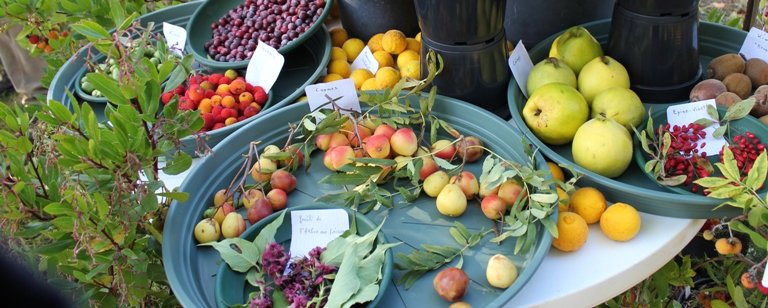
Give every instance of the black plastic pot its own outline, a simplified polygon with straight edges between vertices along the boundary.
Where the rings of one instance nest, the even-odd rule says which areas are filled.
[[[419,25],[422,31],[422,36],[427,36],[434,42],[449,45],[468,45],[489,42],[495,38],[498,33],[502,32],[504,25],[504,11],[507,0],[414,0]]]
[[[426,55],[428,50],[433,49],[442,57],[444,65],[442,72],[433,79],[433,85],[437,87],[438,93],[472,103],[490,111],[503,118],[509,118],[509,112],[504,97],[510,76],[510,72],[506,62],[507,56],[503,32],[499,32],[491,42],[478,44],[457,46],[437,43],[427,36],[422,35],[422,55]],[[423,75],[427,72],[426,62],[423,58],[421,70]]]
[[[609,37],[607,53],[616,59],[625,66],[630,75],[631,87],[643,100],[663,103],[683,100],[687,98],[691,89],[700,78],[702,72],[698,56],[698,7],[685,14],[662,16],[639,15],[616,4],[614,11]]]
[[[698,8],[698,0],[617,0],[617,4],[630,11],[640,14],[654,16],[658,16],[681,15],[686,14]]]
[[[507,40],[515,44],[520,40],[530,49],[541,41],[552,35],[570,27],[596,20],[611,18],[614,0],[584,0],[580,1],[566,0],[537,0],[535,1],[508,1],[505,11],[504,24],[504,29]]]
[[[385,32],[391,29],[396,29],[402,31],[407,37],[413,37],[420,32],[413,0],[335,0],[338,1],[341,18],[342,26],[348,33],[350,37],[354,37],[366,41],[375,34]]]

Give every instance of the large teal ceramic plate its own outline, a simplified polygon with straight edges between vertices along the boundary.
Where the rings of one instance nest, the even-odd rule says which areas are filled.
[[[284,144],[287,138],[287,124],[299,121],[310,109],[304,104],[286,107],[256,120],[223,141],[215,148],[213,155],[207,157],[187,176],[180,189],[190,194],[187,202],[172,204],[165,223],[163,254],[165,270],[172,288],[182,305],[189,307],[210,307],[215,305],[214,289],[215,275],[221,260],[211,247],[196,247],[193,235],[194,226],[210,203],[215,192],[228,184],[240,166],[242,154],[246,153],[250,142],[260,140],[262,145]],[[466,253],[463,267],[472,280],[464,300],[476,307],[498,307],[503,305],[519,291],[533,275],[550,248],[551,237],[539,224],[535,245],[526,255],[513,255],[514,239],[509,239],[501,245],[491,244],[489,235],[477,246]],[[390,242],[405,242],[392,251],[406,253],[424,243],[436,245],[455,245],[447,230],[457,219],[475,232],[482,228],[491,228],[491,223],[483,215],[476,201],[471,201],[466,213],[458,218],[450,218],[437,213],[434,199],[424,196],[409,204],[396,196],[393,209],[383,209],[369,213],[367,217],[377,224],[387,217],[383,230]],[[488,148],[512,160],[522,162],[526,160],[519,134],[503,120],[480,108],[454,99],[439,96],[432,111],[464,134],[479,136]],[[449,304],[437,295],[431,284],[436,272],[427,273],[408,290],[394,283],[404,272],[395,271],[379,307],[441,307]],[[296,204],[306,204],[301,200],[295,200],[293,195],[316,197],[332,192],[338,192],[343,188],[318,183],[320,179],[330,173],[321,163],[322,153],[316,153],[311,158],[313,162],[309,170],[296,172],[298,182],[297,189],[289,197],[289,208]],[[496,253],[506,254],[518,267],[520,275],[513,285],[505,290],[495,289],[489,286],[485,277],[485,269],[488,259]],[[537,154],[536,165],[539,170],[548,170],[542,156]],[[467,169],[479,175],[482,163],[468,164]]]
[[[226,137],[253,119],[258,118],[292,103],[304,93],[304,87],[315,82],[320,76],[329,61],[331,45],[329,33],[324,29],[318,31],[303,44],[285,55],[285,64],[270,94],[271,106],[264,109],[257,115],[252,118],[218,130],[207,133],[204,137],[207,145],[213,147]],[[66,94],[67,89],[74,93],[76,85],[79,81],[77,77],[82,75],[86,69],[85,64],[85,55],[87,51],[83,49],[64,64],[52,81],[48,93],[48,99],[60,101],[71,108],[72,102]],[[170,7],[140,17],[142,23],[154,22],[156,27],[152,30],[159,33],[162,29],[162,21],[184,27],[187,23],[190,17],[203,2],[197,1]],[[182,148],[190,154],[194,152],[196,140],[193,136],[182,139]],[[99,103],[91,103],[92,107],[101,120],[104,120],[103,114],[107,104]]]
[[[629,203],[644,212],[659,215],[684,218],[706,218],[738,215],[741,211],[735,208],[727,207],[716,208],[722,201],[702,196],[682,195],[668,191],[649,179],[636,164],[631,164],[627,171],[619,177],[611,179],[597,174],[575,164],[572,157],[570,145],[558,146],[547,145],[537,138],[524,122],[520,112],[527,101],[513,78],[510,82],[508,90],[508,102],[514,124],[549,158],[558,163],[574,166],[577,171],[587,175],[578,183],[583,186],[593,186],[600,189],[610,201]],[[699,31],[699,50],[701,63],[705,68],[712,58],[730,52],[738,52],[747,32],[711,23],[701,23]],[[607,43],[610,24],[609,19],[585,24],[585,26],[604,47]],[[549,46],[558,34],[556,34],[532,48],[529,52],[534,64],[548,56]],[[662,109],[670,104],[658,104],[646,103],[646,108]]]

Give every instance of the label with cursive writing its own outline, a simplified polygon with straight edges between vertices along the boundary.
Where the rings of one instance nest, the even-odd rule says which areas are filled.
[[[291,257],[296,257],[305,256],[314,248],[318,246],[325,247],[329,242],[338,237],[349,228],[349,218],[347,212],[341,209],[326,209],[322,210],[311,210],[291,211],[292,234],[290,248]]]
[[[512,51],[508,60],[508,64],[516,81],[522,92],[527,97],[531,94],[527,92],[527,82],[528,76],[533,66],[532,61],[522,41],[520,40]]]
[[[370,49],[366,45],[363,49],[351,64],[351,70],[361,69],[361,68],[369,70],[371,73],[375,74],[379,68],[379,64]]]
[[[326,109],[334,109],[334,105],[339,109],[341,114],[348,114],[354,111],[360,112],[361,108],[354,83],[350,78],[330,82],[311,85],[305,87],[305,92],[307,96],[309,106],[312,112],[321,108]],[[329,103],[333,100],[333,104]]]
[[[768,61],[768,33],[765,32],[757,28],[751,28],[739,52],[741,54],[747,59],[755,58],[759,58],[763,60]]]
[[[694,102],[670,106],[667,109],[667,118],[668,122],[671,126],[678,125],[687,125],[694,122],[699,119],[703,118],[715,120],[707,114],[707,106],[710,105],[714,107],[716,106],[714,99]],[[708,156],[718,155],[720,150],[727,142],[723,137],[715,138],[712,135],[716,129],[721,125],[714,123],[703,130],[707,133],[705,139],[699,141],[698,144],[706,143],[704,147],[699,149],[699,153],[706,152]],[[664,123],[653,123],[657,126]]]
[[[164,36],[168,47],[171,52],[179,56],[183,56],[184,51],[185,47],[187,34],[185,29],[181,27],[165,22],[163,22],[163,36]]]
[[[268,93],[276,81],[284,64],[285,58],[276,49],[263,42],[259,41],[257,46],[248,64],[245,77],[246,82],[251,84],[260,86]]]

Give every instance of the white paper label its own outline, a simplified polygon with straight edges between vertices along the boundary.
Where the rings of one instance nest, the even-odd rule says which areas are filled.
[[[184,28],[165,22],[163,22],[163,34],[170,51],[179,56],[183,56],[187,36],[186,31]]]
[[[739,52],[741,54],[747,59],[755,58],[759,58],[763,60],[768,61],[768,33],[756,28],[751,28]]]
[[[508,64],[518,85],[526,97],[528,97],[530,93],[527,93],[527,79],[530,72],[533,67],[532,61],[522,41],[520,40],[512,51],[508,60]]]
[[[379,66],[378,62],[368,47],[367,45],[363,49],[353,62],[351,65],[351,69],[354,70],[362,68],[369,70],[369,71],[374,74],[378,71]]]
[[[295,257],[306,256],[314,248],[319,246],[324,247],[331,241],[336,238],[349,229],[349,220],[347,212],[341,209],[329,209],[325,210],[313,210],[291,211],[292,232],[290,248],[291,257]]]
[[[694,122],[699,119],[703,118],[715,120],[707,114],[707,104],[716,107],[714,99],[694,102],[684,104],[674,105],[667,108],[667,116],[668,122],[671,126],[678,125],[687,125]],[[706,136],[704,140],[700,140],[698,143],[706,142],[705,148],[699,148],[699,153],[706,152],[707,156],[718,155],[723,146],[728,144],[724,137],[716,138],[712,136],[715,130],[719,127],[719,123],[713,123],[713,124],[704,129]]]
[[[327,109],[335,109],[329,102],[332,100],[333,104],[337,106],[342,114],[349,114],[353,111],[361,112],[361,108],[353,80],[348,78],[325,83],[310,85],[305,88],[305,92],[307,96],[310,110],[314,111],[320,108]]]
[[[761,282],[762,286],[767,287],[768,287],[768,266],[767,264],[765,270],[764,268],[763,276]]]
[[[284,64],[285,58],[277,50],[265,43],[259,41],[257,47],[252,56],[248,64],[245,77],[246,82],[260,86],[268,93],[276,81]]]

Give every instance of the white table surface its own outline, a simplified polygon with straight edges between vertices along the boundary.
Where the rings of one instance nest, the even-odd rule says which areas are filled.
[[[576,252],[564,253],[552,248],[534,275],[520,292],[505,307],[592,307],[606,301],[627,290],[655,272],[680,252],[697,233],[706,220],[679,219],[641,213],[641,230],[635,238],[627,242],[614,242],[603,235],[598,224],[590,225],[588,239],[584,246]],[[160,177],[170,189],[179,186],[192,168],[202,161],[196,157],[190,169],[176,176],[169,176],[161,173]]]

